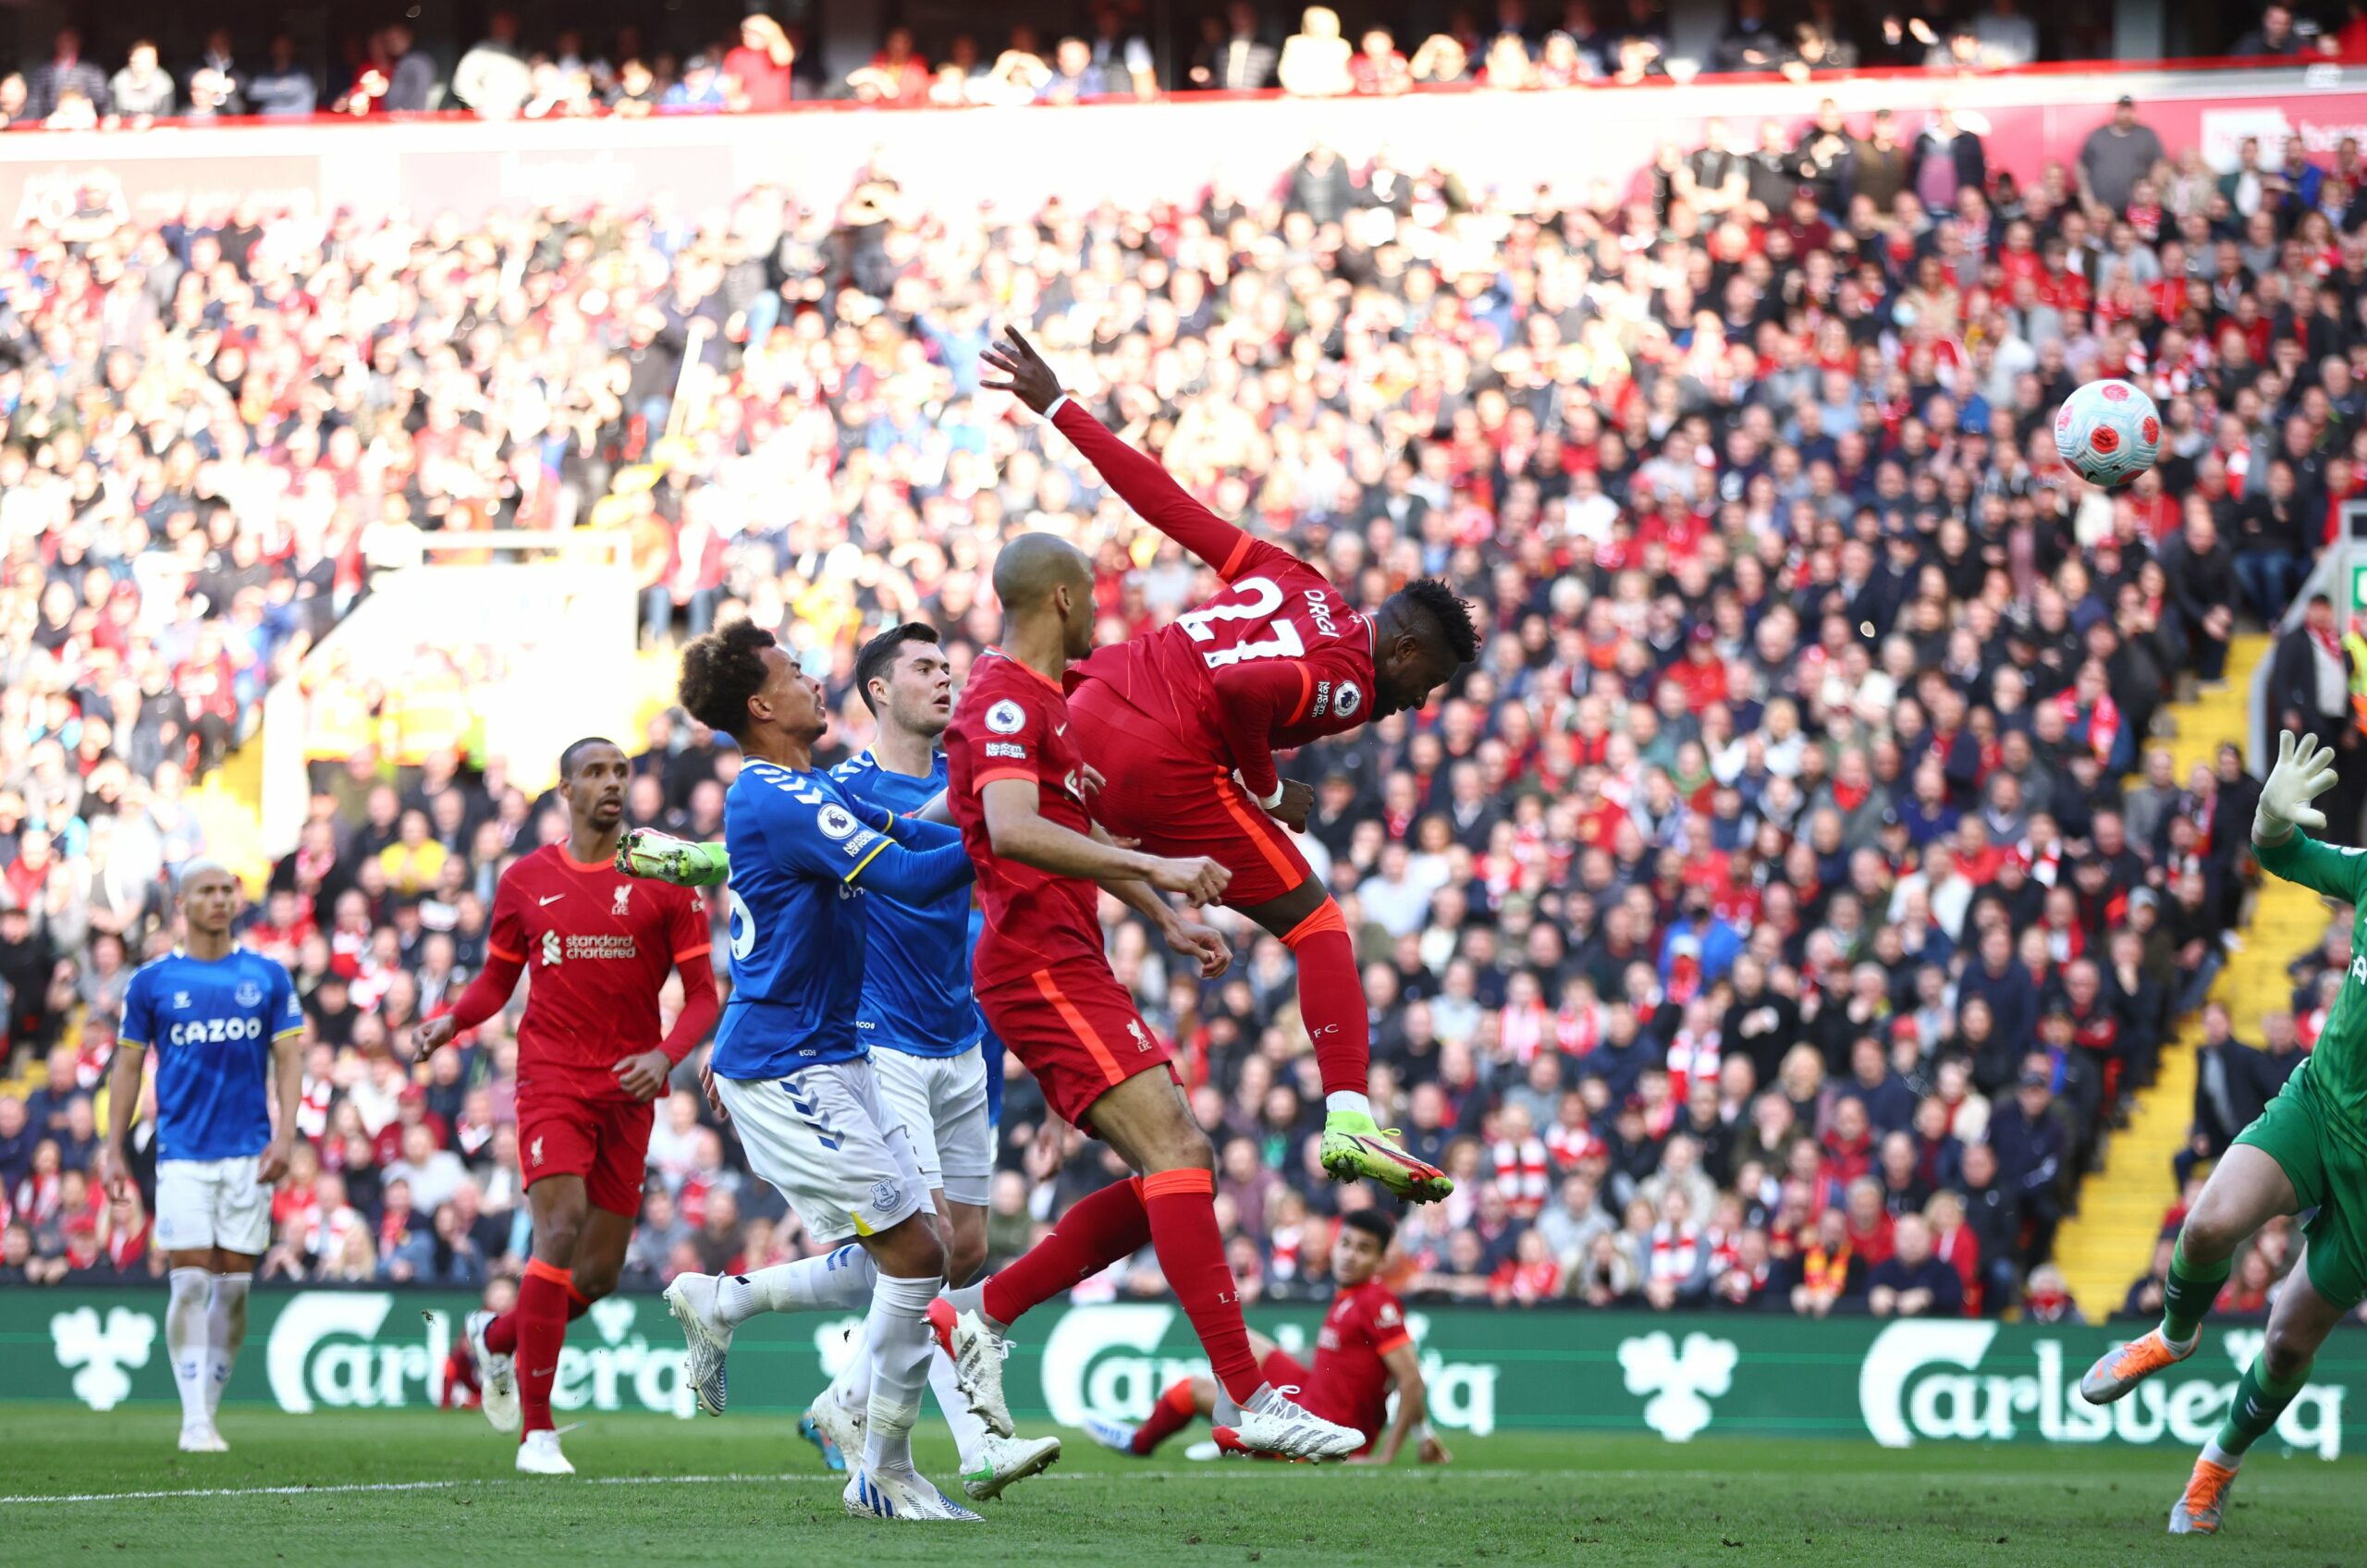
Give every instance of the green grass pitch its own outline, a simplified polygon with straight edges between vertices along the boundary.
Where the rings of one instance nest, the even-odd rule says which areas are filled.
[[[1989,1565],[2360,1562],[2367,1538],[2367,1465],[2261,1452],[2243,1474],[2222,1537],[2176,1541],[2162,1531],[2189,1461],[2180,1452],[1924,1446],[1895,1452],[1853,1443],[1707,1438],[1689,1443],[1522,1434],[1455,1439],[1456,1464],[1444,1470],[1189,1463],[1179,1440],[1154,1461],[1131,1463],[1068,1432],[1061,1464],[986,1508],[984,1525],[901,1525],[845,1519],[835,1481],[779,1418],[595,1417],[564,1440],[580,1474],[573,1481],[515,1477],[509,1446],[472,1413],[224,1414],[228,1455],[179,1455],[177,1410],[146,1404],[97,1415],[68,1406],[10,1406],[0,1421],[8,1457],[0,1485],[0,1562],[48,1564],[139,1562],[194,1565],[423,1563],[461,1568],[738,1563],[1220,1565],[1490,1568],[1507,1563]],[[951,1449],[940,1430],[924,1428],[920,1463],[939,1482],[951,1480]]]

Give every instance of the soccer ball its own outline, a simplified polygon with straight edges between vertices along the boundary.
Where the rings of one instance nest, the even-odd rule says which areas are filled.
[[[2124,484],[2152,466],[2160,450],[2161,423],[2157,408],[2145,392],[2123,380],[2099,380],[2079,386],[2062,404],[2054,422],[2056,450],[2068,466],[2089,482],[2108,488]]]

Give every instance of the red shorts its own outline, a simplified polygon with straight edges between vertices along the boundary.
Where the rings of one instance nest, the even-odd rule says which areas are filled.
[[[641,1211],[648,1146],[654,1121],[654,1103],[587,1099],[548,1092],[520,1096],[518,1110],[519,1155],[523,1180],[528,1187],[548,1176],[573,1175],[584,1180],[589,1203],[596,1208],[633,1218]]]
[[[1325,1391],[1317,1385],[1312,1370],[1278,1347],[1259,1362],[1259,1370],[1265,1380],[1278,1390],[1294,1388],[1299,1391],[1291,1397],[1304,1409],[1319,1417],[1347,1425],[1362,1432],[1367,1441],[1357,1453],[1368,1452],[1377,1438],[1378,1427],[1364,1419],[1337,1411],[1325,1398]]]
[[[1089,1107],[1110,1089],[1141,1072],[1164,1068],[1173,1076],[1170,1049],[1146,1027],[1131,997],[1103,962],[1079,962],[1042,970],[979,990],[976,998],[993,1034],[1028,1067],[1051,1110],[1074,1126],[1087,1128]]]
[[[1266,815],[1224,767],[1205,757],[1183,754],[1175,739],[1102,681],[1087,679],[1068,697],[1079,749],[1107,780],[1089,803],[1094,819],[1112,835],[1137,839],[1144,851],[1169,859],[1208,855],[1233,872],[1223,901],[1237,908],[1258,905],[1289,893],[1308,880],[1313,872],[1285,829]]]

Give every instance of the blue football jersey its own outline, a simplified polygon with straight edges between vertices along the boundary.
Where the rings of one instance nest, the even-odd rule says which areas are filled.
[[[732,996],[720,1019],[711,1065],[717,1075],[739,1081],[775,1080],[813,1065],[861,1058],[867,1052],[856,1025],[864,985],[871,897],[853,887],[851,878],[889,845],[878,809],[857,806],[823,771],[802,772],[750,758],[725,797],[725,839],[732,868],[728,900]]]
[[[859,1024],[870,1047],[926,1057],[950,1057],[977,1047],[983,1027],[971,986],[971,888],[963,887],[923,907],[876,893],[870,894],[869,932]],[[917,778],[885,769],[867,751],[840,764],[831,774],[843,792],[858,802],[906,817],[945,789],[949,766],[942,753],[934,754],[930,774]]]
[[[259,1154],[270,1141],[271,1055],[275,1040],[302,1031],[306,1022],[289,974],[280,963],[249,949],[235,949],[220,961],[201,961],[178,950],[141,968],[128,984],[119,1036],[125,1044],[150,1048],[156,1056],[157,1158],[161,1160],[209,1161]]]

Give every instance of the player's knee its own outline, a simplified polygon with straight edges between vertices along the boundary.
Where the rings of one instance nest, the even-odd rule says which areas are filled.
[[[1151,1150],[1147,1172],[1197,1169],[1214,1172],[1215,1162],[1213,1148],[1207,1135],[1187,1118],[1178,1118],[1173,1123],[1161,1128]]]
[[[2267,1376],[2280,1382],[2287,1381],[2306,1369],[2313,1359],[2317,1344],[2312,1338],[2293,1326],[2272,1323],[2263,1339],[2261,1354]]]
[[[571,1268],[581,1237],[583,1217],[580,1212],[553,1211],[537,1218],[534,1228],[534,1254],[546,1261]]]
[[[578,1259],[570,1269],[570,1278],[577,1292],[587,1302],[597,1301],[613,1293],[617,1288],[621,1259]]]
[[[948,1254],[932,1214],[917,1213],[873,1239],[871,1250],[879,1271],[899,1279],[944,1278]]]
[[[945,1253],[944,1275],[949,1283],[956,1286],[972,1282],[983,1270],[987,1250],[983,1227],[973,1229],[956,1225]]]
[[[2215,1197],[2207,1191],[2186,1219],[2180,1233],[2180,1247],[2188,1259],[2197,1262],[2214,1261],[2231,1256],[2246,1237],[2233,1203]]]

